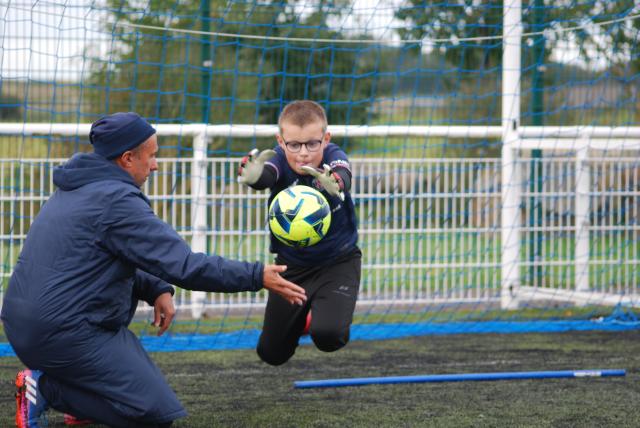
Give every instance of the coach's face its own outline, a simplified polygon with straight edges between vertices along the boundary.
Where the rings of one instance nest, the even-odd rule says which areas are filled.
[[[158,170],[156,157],[158,150],[157,137],[155,134],[134,149],[126,152],[122,154],[118,161],[121,167],[127,171],[132,177],[135,183],[140,187],[144,184],[151,172]]]
[[[307,175],[307,172],[302,169],[302,166],[308,166],[317,168],[321,166],[324,151],[330,140],[330,134],[325,130],[322,121],[316,121],[301,127],[297,125],[287,122],[281,123],[281,134],[277,135],[277,139],[278,143],[283,150],[289,165],[298,175]]]

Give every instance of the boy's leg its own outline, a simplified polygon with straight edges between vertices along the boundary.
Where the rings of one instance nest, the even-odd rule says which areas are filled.
[[[257,353],[263,361],[273,365],[281,365],[290,359],[294,354],[305,326],[307,313],[313,309],[310,331],[313,341],[319,349],[329,352],[343,347],[349,341],[349,331],[358,294],[361,274],[361,251],[357,249],[331,266],[305,267],[290,267],[281,276],[305,288],[308,300],[305,306],[292,305],[278,295],[270,293],[266,307],[263,328],[257,348]],[[277,258],[277,264],[287,264]]]
[[[311,301],[312,316],[310,330],[311,337],[318,349],[327,352],[333,352],[348,344],[350,333],[350,328],[352,321],[359,290],[361,271],[361,254],[358,250],[352,257],[342,261],[323,271],[315,281],[314,286],[316,290]]]
[[[305,323],[308,306],[303,306],[293,305],[278,295],[270,292],[265,310],[263,327],[257,347],[257,352],[260,358],[265,362],[272,365],[280,365],[286,362],[293,356],[298,345],[299,339]]]

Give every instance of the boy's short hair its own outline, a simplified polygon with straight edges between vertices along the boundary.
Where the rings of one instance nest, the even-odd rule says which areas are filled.
[[[311,100],[297,100],[286,105],[280,114],[278,121],[280,132],[282,132],[282,123],[287,122],[297,126],[302,127],[318,121],[322,122],[323,127],[323,131],[325,131],[328,123],[325,111],[321,105]]]

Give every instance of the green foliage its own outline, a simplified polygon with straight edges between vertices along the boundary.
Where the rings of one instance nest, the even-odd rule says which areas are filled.
[[[584,26],[587,22],[597,23],[631,15],[637,6],[633,0],[614,1],[600,0],[578,2],[571,0],[531,0],[523,3],[522,18],[524,33],[537,33],[546,29],[559,30],[546,33],[544,38],[539,35],[525,37],[524,43],[544,41],[544,53],[542,57],[525,57],[525,65],[535,63],[546,63],[554,49],[562,44],[573,40],[586,62],[606,59],[612,68],[625,68],[637,45],[637,34],[640,29],[640,22],[634,20],[609,24],[604,32],[594,26]],[[400,8],[395,16],[407,24],[398,31],[403,38],[451,39],[451,42],[436,44],[444,52],[449,63],[456,64],[463,69],[484,70],[501,65],[502,42],[498,39],[456,42],[460,38],[495,37],[503,36],[503,0],[480,2],[469,0],[459,0],[451,3],[429,2],[422,0],[408,0],[409,7]],[[634,73],[640,68],[637,60],[631,64]],[[582,29],[566,30],[578,26],[586,27]],[[529,50],[529,55],[535,51]]]
[[[134,110],[159,122],[260,123],[276,123],[279,112],[286,102],[302,98],[316,99],[326,108],[330,123],[362,124],[368,114],[366,101],[371,93],[371,81],[357,78],[363,74],[366,61],[361,58],[360,49],[342,47],[332,43],[314,44],[265,40],[255,40],[148,30],[132,31],[127,27],[117,27],[114,34],[116,50],[105,62],[96,62],[91,79],[93,108],[100,111]],[[144,25],[235,34],[335,39],[343,36],[326,25],[331,14],[322,1],[315,11],[302,19],[294,14],[293,2],[263,3],[255,14],[256,5],[217,1],[210,3],[209,17],[203,17],[197,1],[178,3],[172,11],[167,11],[164,2],[152,1],[144,16],[129,12],[135,9],[135,2],[112,1],[117,21]]]
[[[636,1],[627,0],[614,2],[602,0],[579,2],[572,0],[531,0],[523,3],[522,12],[523,33],[521,86],[522,90],[523,124],[566,125],[581,124],[609,126],[630,124],[638,120],[636,104],[631,94],[638,90],[631,77],[640,71],[637,48],[640,21],[614,22],[601,27],[595,24],[624,18],[634,13]],[[451,122],[500,124],[482,120],[488,118],[500,119],[500,97],[486,97],[493,92],[501,94],[501,68],[503,24],[503,0],[484,2],[465,0],[445,3],[409,0],[407,5],[398,9],[394,16],[406,24],[399,29],[400,36],[406,39],[434,40],[433,49],[441,53],[450,67],[457,69],[456,79],[443,81],[447,91],[455,92],[455,96],[447,100],[450,112],[447,116]],[[481,40],[459,40],[469,38],[489,38]],[[571,64],[567,63],[567,54],[573,59]],[[523,108],[531,104],[531,111]]]
[[[422,0],[408,0],[409,7],[400,8],[394,16],[407,24],[397,30],[403,39],[445,39],[453,41],[438,44],[438,48],[443,52],[447,60],[451,64],[467,70],[488,69],[499,66],[500,62],[502,49],[499,40],[482,40],[471,42],[456,43],[454,39],[473,37],[494,37],[502,35],[502,1],[478,2],[469,0],[459,1],[453,4],[445,2],[426,2]]]
[[[86,47],[84,58],[90,77],[80,82],[44,81],[2,82],[6,93],[19,95],[25,107],[9,96],[0,97],[0,120],[36,122],[88,122],[108,112],[135,110],[156,123],[274,124],[285,102],[306,97],[323,103],[332,124],[371,125],[501,125],[502,0],[486,2],[459,0],[446,3],[410,0],[397,7],[395,15],[403,24],[384,33],[387,40],[395,30],[401,38],[447,41],[393,45],[386,43],[332,43],[333,39],[365,39],[376,36],[339,28],[356,6],[353,0],[321,1],[302,7],[299,1],[228,2],[221,0],[149,1],[144,10],[136,0],[109,0],[100,33],[111,41],[108,55],[92,55],[93,50],[106,48],[101,44]],[[568,31],[549,31],[542,35],[524,36],[522,51],[522,125],[626,125],[638,122],[636,73],[640,70],[636,46],[640,19]],[[351,154],[378,157],[482,157],[499,155],[501,141],[442,138],[389,138],[352,137],[334,140]],[[555,30],[622,18],[633,13],[633,1],[531,0],[523,4],[524,32]],[[55,140],[22,141],[19,145],[0,142],[0,156],[65,156],[88,147],[87,141]],[[272,147],[273,139],[215,138],[209,155],[237,155],[255,147]],[[162,137],[160,156],[190,156],[191,140],[180,137]],[[566,42],[581,51],[571,63],[558,61],[553,55]],[[275,39],[228,37],[220,33],[279,38]],[[497,37],[489,40],[458,41],[470,37]],[[381,3],[371,7],[386,10]]]

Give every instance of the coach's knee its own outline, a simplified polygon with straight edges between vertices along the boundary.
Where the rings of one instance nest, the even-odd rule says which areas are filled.
[[[333,352],[338,350],[345,346],[348,343],[350,334],[349,327],[345,330],[326,329],[316,329],[311,332],[311,336],[314,343],[319,350],[326,352]]]

